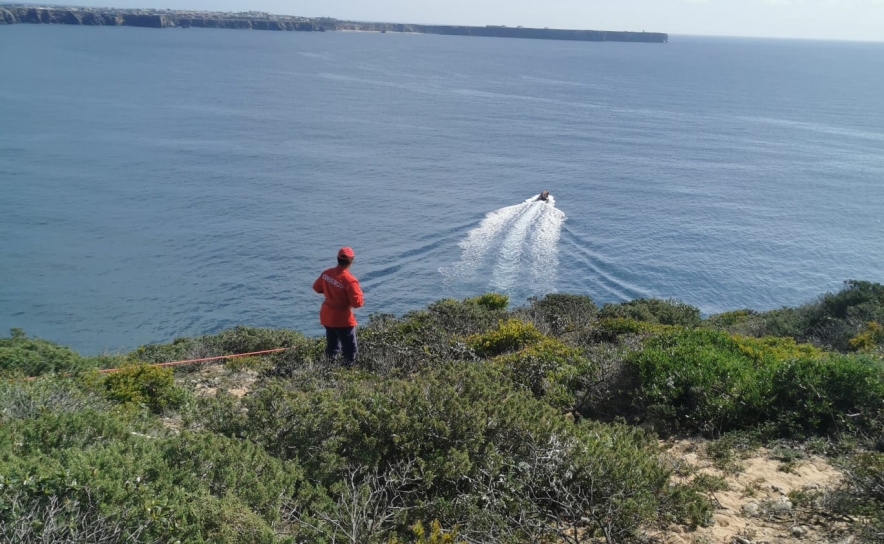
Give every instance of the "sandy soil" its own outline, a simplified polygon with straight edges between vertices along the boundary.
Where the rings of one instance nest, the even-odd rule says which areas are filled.
[[[725,472],[716,468],[705,452],[706,441],[681,440],[664,443],[666,461],[674,466],[681,475],[675,478],[686,481],[702,473],[724,478],[729,488],[708,494],[717,508],[712,526],[693,530],[687,527],[676,527],[667,532],[648,535],[666,544],[750,544],[821,543],[851,544],[855,537],[845,532],[845,527],[829,520],[819,520],[795,507],[787,496],[794,491],[824,491],[838,485],[842,474],[822,458],[811,456],[788,465],[774,458],[770,450],[760,448],[737,462],[741,470],[734,472]]]
[[[196,395],[200,396],[215,395],[219,390],[240,398],[249,392],[253,383],[257,380],[257,372],[245,370],[238,372],[231,372],[222,364],[205,365],[198,371],[178,378],[179,384],[191,388]]]

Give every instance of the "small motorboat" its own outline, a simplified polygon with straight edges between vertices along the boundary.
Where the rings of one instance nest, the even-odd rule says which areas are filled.
[[[538,201],[542,201],[547,202],[549,197],[549,191],[547,190],[543,190],[539,195],[537,198]]]

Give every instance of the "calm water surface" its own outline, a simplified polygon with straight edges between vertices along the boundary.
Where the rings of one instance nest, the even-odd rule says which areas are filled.
[[[354,246],[367,304],[357,315],[364,322],[370,312],[404,313],[446,296],[461,298],[490,290],[507,291],[517,305],[533,295],[554,291],[588,294],[600,303],[649,296],[679,298],[709,313],[745,307],[761,310],[803,303],[851,278],[884,282],[884,44],[673,37],[668,45],[564,42],[364,33],[297,33],[15,25],[0,28],[0,51],[6,52],[0,77],[0,332],[14,326],[90,354],[219,330],[239,324],[293,328],[316,335],[319,298],[309,286],[342,244]],[[555,206],[525,201],[545,187],[555,196]]]

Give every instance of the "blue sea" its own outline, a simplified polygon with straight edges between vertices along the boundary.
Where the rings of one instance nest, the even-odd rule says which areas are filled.
[[[319,298],[309,286],[342,245],[352,246],[367,305],[356,316],[364,324],[371,313],[402,314],[444,297],[464,298],[489,291],[507,292],[515,306],[549,292],[585,293],[601,304],[643,297],[678,298],[708,314],[746,307],[758,310],[800,305],[853,279],[884,280],[884,44],[711,38],[671,36],[669,44],[589,43],[371,33],[282,33],[251,31],[14,25],[0,28],[0,335],[13,326],[92,355],[243,325],[291,328],[318,335]],[[532,201],[545,188],[554,196],[549,203]]]

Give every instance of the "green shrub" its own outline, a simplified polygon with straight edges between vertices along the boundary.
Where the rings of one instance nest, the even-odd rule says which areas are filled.
[[[719,328],[729,330],[734,327],[745,323],[758,312],[748,309],[741,309],[712,315],[703,321],[703,325],[715,328]]]
[[[694,486],[673,486],[668,487],[664,492],[660,494],[657,519],[658,525],[664,526],[671,523],[688,526],[694,528],[711,526],[713,522],[714,509],[710,501],[705,495],[706,491],[701,490]]]
[[[178,338],[168,344],[151,344],[140,346],[129,357],[147,363],[157,363],[206,358],[224,355],[247,353],[299,346],[306,344],[306,339],[301,333],[291,330],[238,326],[213,335],[209,335],[192,338]]]
[[[490,311],[503,310],[507,308],[509,301],[509,296],[505,294],[493,293],[486,293],[477,297],[465,299],[464,304],[476,304]]]
[[[269,457],[258,446],[224,437],[185,433],[177,437],[153,439],[131,435],[128,439],[97,443],[91,446],[72,448],[51,457],[43,455],[18,456],[0,460],[0,477],[3,481],[0,504],[0,537],[8,530],[19,529],[18,538],[29,542],[58,536],[57,527],[72,527],[81,534],[89,527],[109,527],[119,531],[114,543],[125,537],[136,541],[239,542],[276,542],[272,526],[279,520],[282,504],[297,493],[302,477],[297,466]],[[80,541],[99,542],[95,537],[82,537]],[[24,526],[18,522],[25,513],[29,518]],[[51,516],[53,524],[36,523]],[[76,508],[59,509],[58,505],[76,505]]]
[[[429,366],[437,365],[445,361],[471,359],[475,358],[462,339],[456,337],[438,322],[439,316],[426,311],[422,312],[412,312],[400,319],[389,316],[372,316],[368,326],[361,329],[359,333],[360,348],[357,362],[360,367],[383,375],[408,374]]]
[[[850,348],[849,340],[857,335],[865,324],[872,321],[884,322],[884,285],[863,281],[850,280],[845,282],[845,286],[838,294],[827,293],[814,305],[809,308],[809,318],[803,336],[819,344],[846,353]]]
[[[717,476],[706,473],[701,473],[696,476],[692,482],[693,487],[702,492],[711,492],[724,491],[729,489],[729,485],[724,477]]]
[[[247,359],[257,360],[252,370],[259,370],[261,377],[294,378],[305,369],[309,369],[318,366],[329,366],[324,353],[325,345],[325,337],[312,339],[306,339],[297,345],[282,352],[261,356],[257,358],[249,357]],[[228,368],[235,369],[239,367],[236,359],[231,359],[228,364]],[[362,349],[362,340],[360,336],[360,349]]]
[[[505,322],[500,320],[498,327],[484,333],[472,335],[466,340],[470,347],[481,357],[492,357],[504,353],[518,350],[522,348],[539,342],[544,336],[531,324],[515,319],[510,319]]]
[[[825,352],[809,344],[799,344],[792,338],[767,337],[757,338],[751,338],[736,335],[732,337],[741,353],[757,365],[771,364],[777,361],[783,361],[791,359],[803,359],[823,357]]]
[[[86,409],[81,411],[65,413],[44,412],[37,417],[13,421],[0,427],[0,442],[6,451],[0,457],[7,453],[16,456],[31,456],[39,454],[49,454],[60,450],[74,448],[83,448],[99,444],[130,439],[132,432],[145,431],[145,427],[123,414]]]
[[[757,337],[790,337],[800,342],[807,342],[811,341],[807,333],[813,309],[813,305],[805,305],[797,308],[781,308],[764,312],[750,314],[744,319],[727,328],[730,332]]]
[[[213,337],[207,337],[213,344],[217,345],[220,350],[226,354],[248,353],[253,352],[300,346],[304,344],[306,338],[300,333],[292,330],[248,327],[244,326],[238,326],[233,329],[224,330]]]
[[[810,342],[823,348],[845,352],[853,349],[849,341],[861,334],[869,322],[884,323],[884,285],[865,281],[850,280],[845,282],[845,287],[837,293],[827,293],[815,301],[796,308],[785,308],[751,315],[743,322],[728,328],[733,332],[755,336],[789,336],[800,342]]]
[[[502,295],[490,294],[488,300],[480,296],[472,299],[466,299],[462,302],[451,299],[444,299],[429,305],[425,311],[414,312],[405,315],[403,321],[408,322],[412,316],[416,317],[422,314],[428,325],[446,331],[449,336],[465,336],[487,330],[506,316],[505,307],[500,305]],[[480,303],[480,299],[485,301]]]
[[[45,376],[36,380],[18,380],[0,381],[0,423],[18,419],[34,418],[45,412],[76,412],[89,409],[105,411],[110,404],[82,379],[56,376]]]
[[[700,312],[697,308],[676,300],[647,299],[643,298],[617,304],[608,303],[603,306],[599,313],[600,318],[606,319],[615,318],[626,318],[655,324],[690,327],[697,327],[700,323]]]
[[[863,452],[852,458],[848,464],[849,484],[855,488],[860,496],[883,507],[878,509],[879,514],[884,515],[884,453],[876,452]]]
[[[707,432],[719,432],[754,424],[761,420],[760,410],[769,399],[770,392],[766,385],[757,381],[752,362],[742,354],[737,343],[726,334],[707,330],[685,330],[652,338],[643,350],[630,355],[629,362],[635,367],[641,383],[637,399],[643,402],[649,418],[670,429],[679,427]]]
[[[465,542],[457,540],[457,529],[447,532],[443,530],[439,521],[435,519],[430,525],[429,532],[425,529],[422,522],[418,521],[412,528],[413,538],[407,541],[395,537],[390,539],[386,544],[404,544],[408,542],[411,544],[465,544]]]
[[[834,294],[830,293],[824,294],[819,303],[818,317],[832,317],[840,319],[865,316],[870,318],[879,314],[884,308],[884,285],[866,281],[848,280],[840,292]]]
[[[543,324],[547,326],[552,334],[557,335],[578,330],[585,327],[591,322],[595,320],[598,314],[598,307],[589,296],[552,293],[547,295],[540,299],[534,298],[529,299],[529,305],[524,313],[539,325]]]
[[[245,357],[240,357],[227,359],[225,363],[225,368],[232,372],[247,372],[249,371],[261,373],[266,371],[274,365],[269,358],[258,356],[247,356]]]
[[[514,353],[499,356],[493,360],[502,367],[503,373],[511,379],[514,384],[525,389],[536,397],[560,409],[573,409],[575,402],[575,395],[580,385],[580,380],[594,373],[596,366],[584,356],[582,350],[570,347],[557,340],[551,339],[543,339],[538,343],[524,348]]]
[[[874,350],[880,346],[884,345],[884,326],[875,321],[870,321],[853,337],[848,341],[851,351],[870,352]]]
[[[303,478],[303,474],[297,464],[281,462],[270,456],[259,446],[247,441],[235,440],[216,434],[185,431],[173,440],[167,440],[164,444],[163,454],[165,462],[179,472],[178,484],[191,488],[204,488],[212,495],[218,498],[234,495],[253,512],[270,523],[279,520],[281,499],[292,495]]]
[[[192,521],[196,522],[190,527],[193,534],[188,538],[213,543],[223,543],[236,544],[244,542],[259,544],[274,544],[278,542],[272,524],[251,509],[236,496],[229,494],[223,496],[219,499],[205,501]]]
[[[407,492],[411,506],[389,519],[388,530],[400,534],[419,519],[438,519],[447,527],[459,526],[465,539],[508,534],[518,526],[509,509],[520,503],[534,513],[538,534],[551,530],[548,515],[557,515],[572,528],[623,535],[631,534],[644,522],[685,507],[686,495],[670,503],[668,472],[657,462],[655,442],[639,430],[618,426],[568,423],[554,410],[517,389],[491,364],[459,363],[425,371],[408,379],[380,379],[363,373],[341,372],[332,382],[321,379],[292,382],[270,381],[243,400],[244,422],[235,427],[277,457],[298,460],[318,487],[328,492],[298,506],[296,520],[311,520],[319,534],[334,534],[335,529],[322,520],[350,516],[344,505]],[[578,511],[597,511],[597,519],[575,515]],[[558,511],[560,504],[569,504],[569,512]]]
[[[615,343],[619,342],[624,338],[639,336],[648,336],[674,330],[676,327],[650,323],[629,318],[616,317],[601,319],[594,323],[586,332],[587,339],[585,343]]]
[[[95,362],[81,357],[71,349],[39,338],[28,338],[21,329],[11,329],[10,338],[0,338],[0,374],[9,374],[15,376],[37,376],[49,373],[77,372],[95,367]]]
[[[154,412],[159,413],[165,409],[178,406],[183,400],[183,391],[175,386],[171,368],[139,364],[124,367],[117,371],[109,374],[104,381],[104,390],[106,397],[115,402],[144,405]]]
[[[786,360],[760,374],[758,380],[770,382],[773,392],[766,416],[770,420],[776,419],[783,435],[814,433],[824,435],[829,432],[867,430],[875,429],[884,407],[884,373],[880,362],[868,357],[860,356],[833,355],[814,358]]]
[[[203,430],[237,438],[243,438],[247,436],[248,420],[240,405],[240,399],[225,392],[219,392],[214,395],[199,397],[193,402],[185,406],[182,415],[183,424],[185,428]]]
[[[426,310],[413,311],[398,319],[391,315],[372,315],[367,326],[360,330],[360,351],[358,362],[360,367],[385,375],[406,374],[451,360],[474,360],[476,356],[464,341],[464,337],[479,334],[496,325],[506,314],[505,310],[508,299],[505,295],[491,293],[461,301],[446,299],[430,304]]]
[[[139,509],[123,506],[114,508],[111,512],[104,511],[99,501],[90,494],[90,488],[76,481],[61,483],[59,477],[32,476],[22,479],[0,475],[0,542],[88,542],[92,544],[114,544],[121,541],[139,542],[146,531],[150,531],[156,520],[154,508],[149,507],[148,516],[143,516]]]
[[[783,436],[807,433],[824,433],[852,428],[872,428],[881,411],[880,399],[884,393],[884,380],[880,363],[869,357],[826,355],[809,346],[796,344],[791,340],[732,337],[723,332],[708,330],[684,330],[660,335],[649,340],[643,350],[630,354],[629,359],[641,381],[636,398],[651,420],[659,423],[665,429],[680,429],[716,433],[737,429],[748,429],[765,422],[776,421]]]
[[[861,452],[848,457],[843,467],[844,479],[843,485],[829,497],[826,505],[828,511],[848,516],[855,516],[863,520],[860,525],[860,532],[864,542],[876,543],[884,541],[884,470],[884,453],[876,452]]]
[[[459,365],[445,370],[434,370],[417,380],[379,380],[367,375],[341,374],[334,383],[306,380],[297,384],[270,382],[243,401],[248,420],[246,428],[250,438],[261,442],[269,452],[284,458],[298,457],[313,474],[336,472],[349,460],[372,470],[401,459],[417,456],[445,468],[445,474],[454,478],[461,466],[457,450],[483,441],[487,422],[482,414],[493,407],[495,414],[509,422],[523,411],[516,409],[513,414],[504,414],[502,406],[510,406],[518,394],[503,376],[494,370],[468,365]]]
[[[130,354],[130,358],[145,363],[152,364],[210,357],[225,354],[206,337],[196,337],[194,338],[176,338],[171,343],[161,344],[149,344],[140,346]]]
[[[732,431],[715,440],[705,444],[705,452],[712,462],[713,466],[727,473],[736,473],[745,470],[740,461],[752,455],[750,454],[762,446],[762,437],[766,434],[766,429],[763,425],[761,428],[747,431]]]

